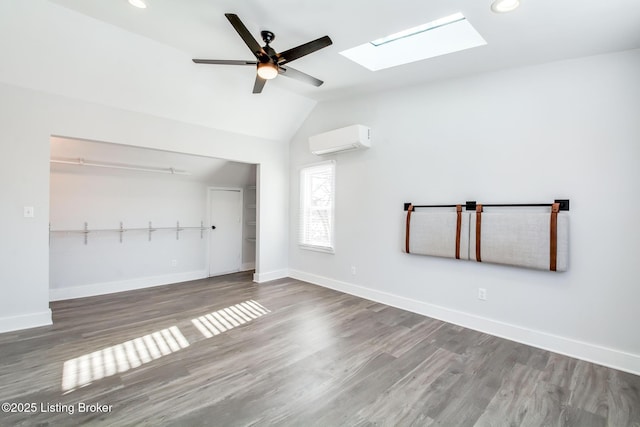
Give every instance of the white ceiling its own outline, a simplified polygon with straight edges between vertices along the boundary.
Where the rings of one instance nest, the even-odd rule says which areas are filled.
[[[321,2],[306,0],[187,0],[147,0],[148,9],[139,10],[129,6],[126,0],[50,0],[56,3],[178,49],[193,57],[221,59],[252,59],[252,55],[224,17],[225,12],[236,13],[260,42],[259,31],[267,28],[277,35],[272,45],[278,52],[327,34],[333,39],[334,45],[290,64],[295,68],[324,80],[326,85],[317,88],[283,78],[269,83],[299,94],[319,100],[493,70],[640,47],[640,0],[522,0],[520,8],[509,14],[496,14],[490,11],[490,0],[325,0]],[[380,37],[448,15],[460,11],[488,42],[487,46],[377,72],[371,72],[339,55],[341,51]],[[235,90],[245,93],[250,92],[253,84],[252,68],[233,70],[243,77]],[[219,79],[231,66],[200,65],[209,68],[210,79]]]
[[[510,14],[496,14],[490,11],[490,0],[323,0],[147,0],[149,7],[143,10],[134,8],[125,0],[0,0],[0,82],[116,108],[286,143],[290,140],[319,101],[333,99],[502,69],[640,47],[640,0],[521,0],[522,6]],[[489,44],[484,46],[374,72],[350,61],[338,52],[391,33],[454,13],[461,12]],[[258,40],[260,30],[269,29],[277,35],[272,47],[281,51],[328,34],[335,44],[291,63],[294,68],[324,80],[325,84],[318,88],[282,76],[270,81],[260,95],[251,94],[255,73],[253,67],[203,65],[193,64],[191,58],[234,59],[252,59],[252,54],[223,15],[227,12],[237,13]]]

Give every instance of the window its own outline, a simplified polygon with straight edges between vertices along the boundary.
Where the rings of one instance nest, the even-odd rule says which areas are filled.
[[[300,169],[300,217],[299,244],[302,248],[332,253],[334,252],[333,243],[334,229],[334,207],[335,161],[329,161],[311,165]]]

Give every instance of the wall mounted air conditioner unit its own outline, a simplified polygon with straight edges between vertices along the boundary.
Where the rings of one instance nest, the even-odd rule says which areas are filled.
[[[323,155],[366,148],[371,148],[371,129],[362,125],[353,125],[313,136],[309,137],[309,146],[312,153],[318,155]]]

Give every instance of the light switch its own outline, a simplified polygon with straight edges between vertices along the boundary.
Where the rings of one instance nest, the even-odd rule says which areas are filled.
[[[34,216],[34,207],[32,206],[25,206],[24,209],[24,217],[27,218],[33,218]]]

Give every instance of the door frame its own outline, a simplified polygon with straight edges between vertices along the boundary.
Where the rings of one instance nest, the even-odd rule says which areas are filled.
[[[208,231],[207,235],[206,258],[206,268],[207,278],[215,276],[210,276],[211,260],[211,241],[212,237],[211,228],[211,216],[212,212],[211,205],[211,191],[238,191],[240,194],[240,248],[240,267],[238,271],[242,271],[242,260],[244,244],[244,189],[240,187],[227,187],[207,186],[206,193],[207,206],[206,207],[206,221],[205,223]]]

